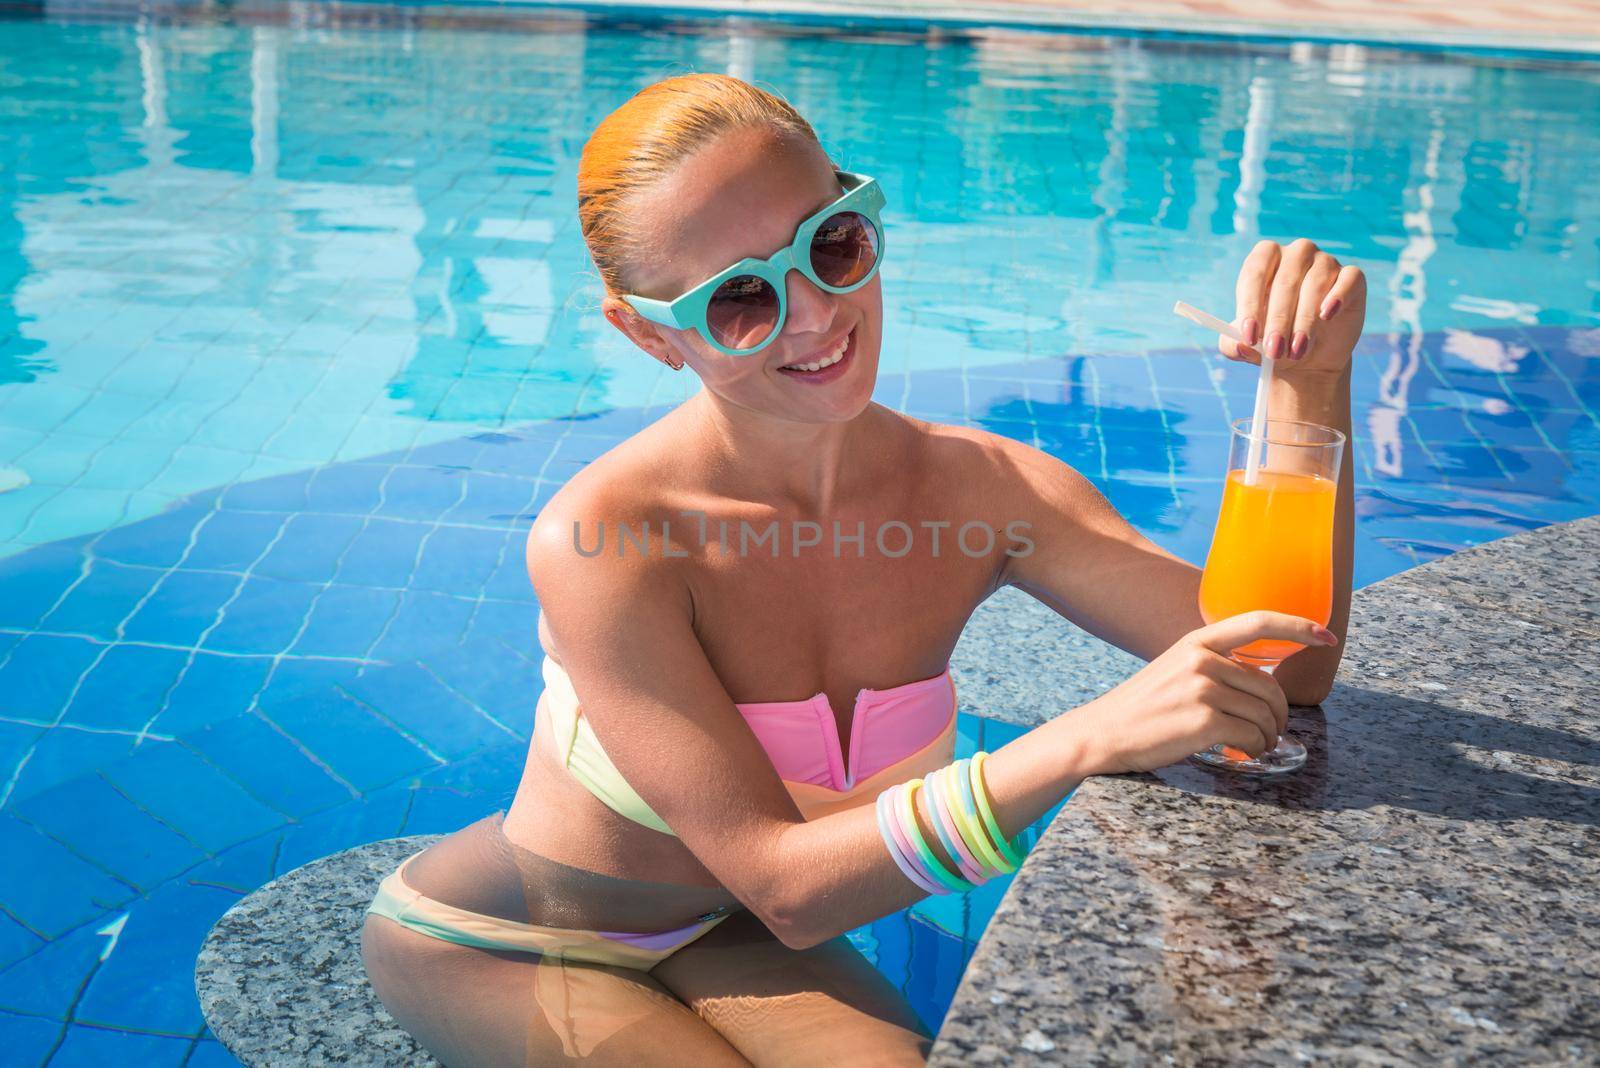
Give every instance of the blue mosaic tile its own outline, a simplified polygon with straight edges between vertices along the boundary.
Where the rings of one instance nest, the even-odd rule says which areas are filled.
[[[169,736],[186,735],[220,720],[236,716],[248,709],[256,694],[261,690],[271,666],[271,660],[264,657],[236,657],[197,652],[180,680],[166,698],[165,705],[148,728],[153,732]]]
[[[113,645],[84,678],[66,713],[65,722],[80,726],[140,731],[155,718],[167,693],[177,681],[189,658],[189,654],[169,649],[127,645]]]
[[[369,587],[335,585],[327,588],[317,597],[305,629],[295,643],[292,650],[296,655],[360,658],[366,655],[399,607],[401,595],[398,591],[373,589]]]
[[[221,499],[223,509],[283,513],[298,513],[306,507],[308,474],[298,473],[239,483],[228,487]]]
[[[103,1068],[107,1065],[138,1065],[142,1068],[177,1067],[183,1065],[192,1043],[189,1039],[75,1025],[69,1028],[65,1041],[50,1061],[51,1068]]]
[[[279,875],[353,845],[395,836],[401,833],[411,801],[411,788],[409,782],[374,791],[355,801],[316,815],[285,829],[276,860]]]
[[[239,588],[241,580],[238,576],[210,572],[174,571],[166,574],[144,605],[127,622],[123,630],[124,637],[131,641],[150,642],[192,648],[208,628],[216,622],[223,607]]]
[[[205,639],[204,648],[214,651],[240,653],[273,654],[284,651],[290,646],[301,627],[318,588],[312,584],[257,577],[247,581],[237,597],[224,608],[222,619]]]
[[[206,933],[227,908],[240,900],[237,894],[207,886],[196,886],[180,881],[166,885],[132,906],[114,948],[95,972],[75,1010],[75,1019],[86,1023],[191,1036],[199,1031],[203,1023],[193,988],[192,968]]]
[[[417,522],[373,517],[368,520],[365,528],[357,534],[340,564],[336,580],[342,584],[397,588],[407,585],[423,538],[432,530],[432,526]]]
[[[340,513],[348,515],[367,515],[377,508],[381,500],[383,483],[391,468],[381,464],[351,463],[320,467],[308,483],[306,511]]]
[[[33,749],[48,728],[41,725],[0,721],[0,775],[9,776]]]
[[[457,505],[462,498],[465,488],[464,475],[460,471],[431,467],[400,466],[394,469],[387,479],[383,504],[374,513],[393,517],[431,520]]]
[[[285,816],[259,803],[234,781],[190,751],[179,746],[145,744],[132,756],[104,767],[103,775],[133,802],[212,854],[229,846],[280,826]]]
[[[204,862],[184,875],[184,881],[194,886],[209,886],[242,896],[265,884],[280,873],[276,866],[282,843],[282,834],[267,834],[240,843],[218,853],[213,859]]]
[[[1253,372],[1218,357],[1214,348],[1197,346],[1193,353],[1185,352],[1151,357],[1156,379],[1161,385],[1163,399],[1171,392],[1192,391],[1197,394],[1214,394],[1217,386],[1212,374],[1220,369],[1225,383],[1232,383],[1245,386],[1238,394],[1247,400],[1253,397]]]
[[[86,776],[45,790],[11,806],[15,813],[58,841],[70,843],[75,852],[132,885],[147,890],[196,864],[204,856],[195,846],[128,801],[102,778]]]
[[[466,490],[461,503],[447,513],[445,517],[452,521],[503,524],[523,524],[531,522],[536,496],[536,482],[531,479],[469,471],[466,477]]]
[[[543,684],[537,665],[500,648],[491,646],[483,655],[476,670],[468,669],[463,659],[456,657],[431,657],[418,661],[430,672],[516,736],[525,738],[530,734],[534,708]]]
[[[298,582],[325,583],[333,578],[340,558],[360,528],[361,520],[349,517],[303,513],[289,518],[280,537],[267,554],[254,568],[254,574]]]
[[[481,470],[484,456],[498,446],[516,443],[518,439],[515,435],[493,432],[486,434],[464,434],[418,447],[411,451],[407,461],[414,464],[439,467],[452,467],[467,471]]]
[[[168,465],[169,459],[159,451],[136,451],[125,449],[112,448],[102,450],[90,462],[78,485],[91,488],[116,489],[147,486]]]
[[[440,526],[434,530],[424,544],[422,557],[411,579],[411,588],[456,594],[483,589],[489,576],[496,568],[505,539],[504,533],[460,527]]]
[[[461,599],[424,591],[407,591],[403,596],[400,610],[390,623],[384,637],[371,653],[374,658],[395,662],[414,660],[440,647],[457,645],[472,619],[473,603]]]
[[[61,1037],[62,1023],[34,1016],[26,1016],[0,1011],[0,1047],[5,1049],[8,1060],[15,1065],[43,1065]]]
[[[493,707],[481,711],[460,694],[441,683],[434,674],[415,664],[402,664],[370,670],[339,688],[428,747],[431,751],[450,760],[466,756],[485,746],[503,744],[518,737],[503,727],[506,721]]]
[[[497,798],[509,800],[520,778],[527,755],[527,747],[519,743],[510,743],[491,747],[471,756],[428,771],[418,776],[416,782],[424,786],[450,788],[481,796],[486,804],[495,804]]]
[[[9,800],[14,803],[46,789],[90,773],[108,762],[123,757],[134,748],[135,738],[128,735],[58,728],[46,729],[18,756],[14,766],[19,767]]]
[[[419,834],[451,833],[496,811],[502,811],[509,807],[511,797],[514,793],[517,772],[512,772],[502,799],[491,803],[490,799],[481,794],[442,786],[416,786],[412,788],[412,798],[400,834]]]
[[[0,970],[33,953],[44,944],[45,940],[5,912],[0,912]]]
[[[5,712],[8,716],[53,722],[65,707],[73,688],[104,647],[82,639],[32,633],[15,646],[8,661],[0,666],[0,694],[4,694]]]
[[[94,549],[97,556],[119,563],[164,568],[174,566],[181,558],[191,532],[200,518],[209,513],[211,506],[190,504],[107,532],[96,540]]]
[[[380,787],[405,775],[417,773],[440,762],[418,745],[344,696],[333,693],[305,694],[282,701],[263,699],[263,713],[275,725],[306,748],[343,779],[362,792]]]
[[[106,939],[96,933],[102,923],[92,922],[46,944],[35,953],[0,971],[0,1010],[64,1021],[86,980],[99,965]],[[110,919],[109,914],[95,919]]]
[[[482,596],[520,602],[528,607],[537,604],[526,562],[526,551],[527,531],[525,527],[511,531],[504,541],[502,558],[482,586]]]
[[[565,439],[574,424],[563,421],[532,427],[519,428],[518,434],[509,441],[489,443],[471,465],[473,472],[483,474],[498,474],[522,477],[543,470],[551,455],[558,450],[558,443]]]
[[[285,521],[283,514],[222,510],[212,514],[196,533],[194,544],[184,562],[185,568],[244,571],[257,559],[278,534]]]
[[[149,569],[122,566],[103,559],[94,559],[87,575],[75,585],[61,602],[40,624],[42,629],[90,635],[105,640],[115,639],[118,628],[134,607],[152,588],[160,573]]]
[[[201,1040],[195,1044],[194,1050],[183,1068],[239,1068],[240,1063],[220,1042],[213,1040]]]
[[[276,810],[298,817],[351,800],[353,792],[333,778],[292,741],[255,714],[250,714],[219,721],[200,731],[185,736],[184,742],[241,783],[252,795]]]

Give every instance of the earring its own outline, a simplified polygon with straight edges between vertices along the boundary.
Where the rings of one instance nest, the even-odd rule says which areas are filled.
[[[669,359],[666,364],[674,371],[680,371],[684,365],[683,361],[674,362]]]

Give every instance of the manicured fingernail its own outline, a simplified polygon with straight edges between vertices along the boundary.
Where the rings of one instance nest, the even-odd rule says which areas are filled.
[[[1245,320],[1242,326],[1242,332],[1245,338],[1247,344],[1254,346],[1259,339],[1258,334],[1259,326],[1256,319],[1252,317]]]
[[[1320,318],[1324,320],[1331,320],[1338,312],[1342,305],[1342,299],[1335,297],[1325,302],[1320,311]]]
[[[1338,640],[1337,636],[1327,629],[1322,627],[1316,627],[1313,633],[1324,645],[1334,645],[1338,644]]]
[[[1309,337],[1307,332],[1303,331],[1297,331],[1294,336],[1291,348],[1294,358],[1298,359],[1303,358],[1309,346]]]
[[[1284,338],[1281,332],[1274,331],[1266,337],[1266,353],[1270,358],[1277,359],[1282,357],[1284,348]]]

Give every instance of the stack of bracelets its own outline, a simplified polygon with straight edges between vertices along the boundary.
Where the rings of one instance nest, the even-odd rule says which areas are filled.
[[[909,880],[932,895],[967,891],[997,875],[1014,872],[1023,859],[1015,844],[1005,838],[997,823],[983,779],[983,763],[988,754],[979,751],[970,760],[964,758],[929,774],[926,779],[916,779],[888,788],[878,795],[876,811],[879,830],[893,860]],[[916,815],[915,793],[925,787],[931,824],[946,853],[955,861],[958,871],[952,872],[935,854],[921,832]]]

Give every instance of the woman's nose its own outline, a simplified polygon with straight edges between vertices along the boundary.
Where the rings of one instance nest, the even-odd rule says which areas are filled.
[[[793,270],[786,279],[788,307],[784,332],[804,333],[824,331],[834,318],[833,295],[817,286],[799,270]]]

